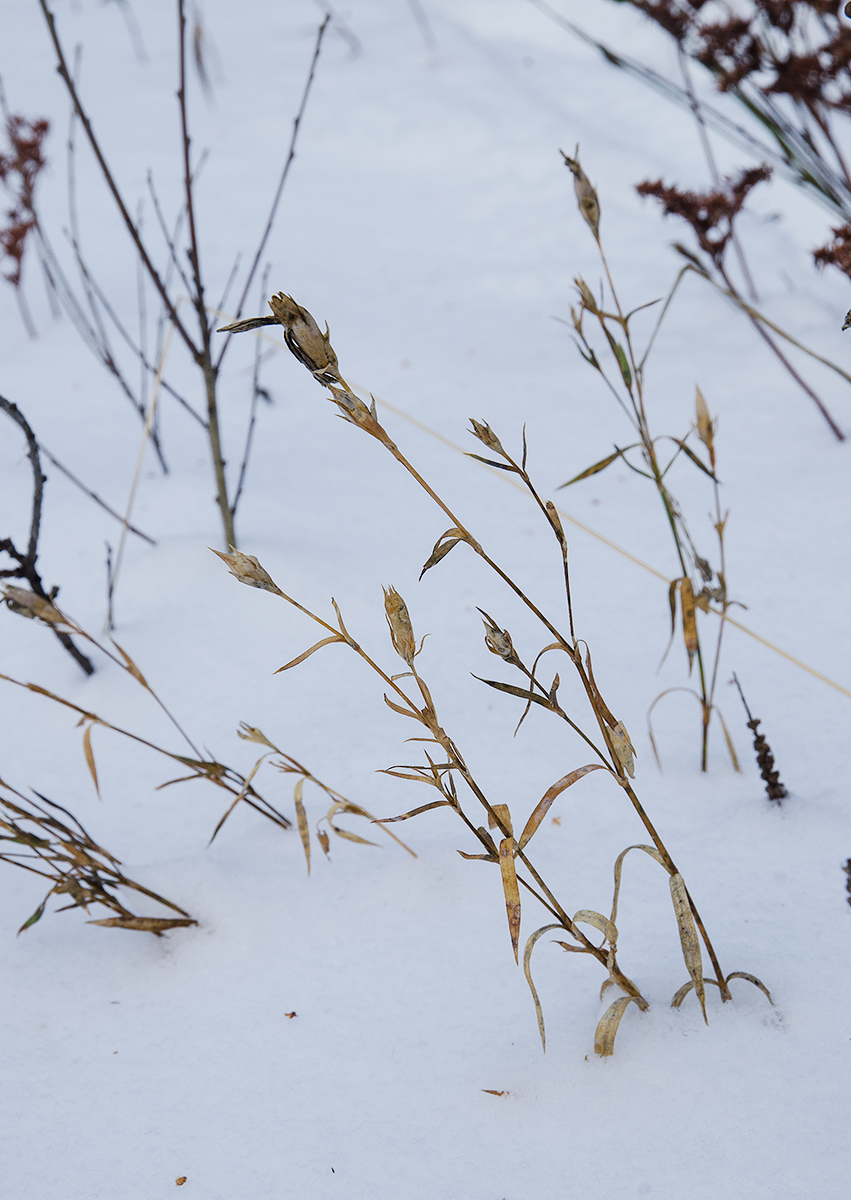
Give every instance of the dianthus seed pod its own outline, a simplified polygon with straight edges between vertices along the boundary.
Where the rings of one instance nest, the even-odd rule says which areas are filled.
[[[574,176],[574,184],[579,210],[594,235],[595,239],[599,239],[600,207],[596,191],[584,172],[578,160],[578,146],[577,148],[577,158],[573,159],[562,152],[566,164]]]
[[[412,668],[416,649],[415,639],[407,608],[404,601],[393,586],[384,590],[386,619],[389,627],[393,646],[399,656],[406,662],[408,666]]]
[[[287,347],[321,382],[335,381],[340,382],[337,357],[330,343],[330,337],[327,324],[325,334],[320,330],[312,315],[283,292],[270,298],[269,304],[274,316],[284,328]]]

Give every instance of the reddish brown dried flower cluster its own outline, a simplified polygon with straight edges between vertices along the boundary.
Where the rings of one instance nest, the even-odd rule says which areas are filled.
[[[633,5],[667,31],[689,55],[714,72],[720,90],[727,91],[754,75],[763,94],[785,94],[811,109],[820,106],[851,111],[851,91],[845,76],[851,60],[851,30],[840,23],[841,0],[752,0],[750,14],[737,13],[722,21],[702,23],[699,16],[707,0],[632,0]]]
[[[845,225],[832,229],[834,241],[814,251],[814,258],[817,265],[822,268],[828,265],[834,266],[851,278],[851,226]]]
[[[653,183],[646,181],[636,187],[641,196],[653,196],[663,204],[665,215],[677,215],[686,220],[694,232],[701,249],[711,257],[716,266],[721,265],[726,247],[733,232],[733,223],[743,206],[748,194],[757,184],[770,178],[771,168],[763,166],[743,171],[739,177],[726,179],[722,187],[706,193],[682,191],[673,186],[665,186],[660,179]]]
[[[43,152],[43,143],[49,129],[49,121],[42,119],[31,121],[15,113],[7,120],[7,133],[10,149],[8,153],[0,154],[0,179],[15,199],[13,206],[5,212],[7,225],[0,230],[0,247],[4,257],[10,260],[12,265],[4,277],[16,287],[20,285],[23,256],[27,237],[36,224],[34,205],[34,190],[37,178],[46,163]]]

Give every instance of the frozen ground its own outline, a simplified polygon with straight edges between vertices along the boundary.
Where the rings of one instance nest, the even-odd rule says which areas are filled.
[[[577,618],[605,695],[636,741],[638,792],[681,866],[726,968],[761,976],[777,1004],[740,981],[732,1004],[668,1006],[685,976],[663,873],[653,862],[628,860],[620,918],[621,962],[652,1002],[649,1013],[627,1012],[612,1059],[594,1057],[600,966],[540,942],[535,968],[549,1035],[543,1057],[528,988],[511,955],[498,872],[455,854],[477,848],[453,816],[437,811],[397,828],[419,856],[336,841],[307,878],[299,840],[240,808],[208,850],[222,795],[202,782],[157,791],[171,764],[99,728],[93,734],[103,800],[96,799],[72,713],[4,684],[2,779],[70,807],[136,879],[188,908],[200,925],[162,937],[90,927],[81,913],[52,915],[14,938],[44,890],[22,872],[0,869],[2,1096],[0,1190],[5,1200],[158,1200],[186,1175],[185,1194],[204,1200],[544,1200],[748,1196],[758,1200],[837,1200],[847,1194],[849,1069],[848,959],[851,922],[841,866],[851,853],[846,760],[849,698],[741,632],[729,632],[723,679],[738,671],[792,794],[781,809],[767,803],[736,696],[720,689],[745,770],[736,776],[716,740],[708,776],[698,774],[697,713],[674,696],[657,710],[665,776],[653,764],[643,716],[659,690],[686,681],[679,648],[656,674],[667,637],[666,584],[576,527],[568,527]],[[683,236],[632,190],[646,177],[702,186],[708,179],[689,117],[611,69],[523,0],[360,0],[334,15],[270,251],[270,288],[288,291],[330,327],[344,375],[468,450],[467,417],[485,418],[513,449],[526,423],[530,466],[545,496],[626,437],[622,416],[575,352],[563,324],[579,272],[596,284],[600,270],[558,151],[577,145],[600,194],[609,261],[631,307],[663,294],[677,269],[668,241]],[[540,643],[518,606],[461,546],[417,585],[419,569],[447,522],[378,446],[335,418],[317,386],[287,353],[274,353],[262,370],[275,404],[263,407],[237,534],[288,593],[327,616],[333,594],[356,637],[392,671],[380,586],[392,582],[408,600],[440,716],[489,790],[523,821],[550,783],[587,758],[536,712],[512,742],[517,702],[484,690],[470,673],[494,675],[474,606],[488,609],[533,655]],[[337,790],[385,817],[429,798],[375,770],[408,759],[410,729],[383,706],[381,688],[337,645],[282,677],[271,673],[317,638],[308,621],[270,595],[241,588],[206,548],[222,545],[202,431],[164,396],[161,422],[170,475],[148,455],[133,518],[158,544],[130,539],[116,594],[116,636],[196,740],[245,774],[257,755],[234,731],[247,720]],[[849,455],[732,309],[695,280],[684,288],[647,372],[655,428],[682,436],[692,419],[695,382],[719,418],[719,453],[729,524],[729,582],[748,627],[848,688]],[[281,166],[322,9],[311,3],[204,2],[203,17],[214,51],[212,104],[192,79],[195,148],[211,151],[199,183],[202,249],[215,298],[238,251],[251,255]],[[118,509],[126,504],[142,430],[132,409],[65,320],[52,319],[34,260],[25,283],[39,338],[24,336],[11,288],[0,291],[0,392],[21,407],[46,447]],[[149,60],[138,62],[118,4],[55,4],[66,46],[82,45],[81,87],[134,212],[150,167],[169,215],[180,205],[173,5],[162,0],[133,6]],[[781,181],[756,192],[743,230],[764,307],[825,355],[847,363],[847,285],[811,267],[830,218]],[[559,564],[529,500],[428,433],[385,408],[387,429],[475,532],[544,605],[558,605]],[[536,842],[539,865],[567,907],[609,910],[613,858],[644,833],[627,803],[594,775],[561,798]],[[0,668],[180,752],[176,737],[141,689],[100,655],[88,681],[47,632],[3,611]],[[15,0],[4,13],[0,68],[11,109],[53,121],[40,200],[56,245],[65,244],[67,107],[37,4]],[[118,525],[48,465],[40,567],[67,612],[98,634],[105,612],[105,540],[116,546]],[[655,493],[615,467],[557,498],[565,510],[671,578],[676,566]],[[102,284],[135,328],[137,269],[86,152],[78,161],[83,246]],[[669,50],[634,14],[604,0],[559,0],[560,10],[630,53],[670,70]],[[21,440],[3,422],[0,537],[26,532],[29,478]],[[248,417],[253,341],[236,345],[223,388],[224,432],[233,470]],[[846,430],[851,430],[851,391],[822,369],[809,375]],[[711,496],[683,470],[676,486],[704,543]],[[264,767],[256,786],[291,814],[291,781]],[[175,347],[169,369],[200,407],[198,384]],[[745,165],[742,153],[717,143],[724,169]],[[311,821],[325,810],[318,792],[305,791]],[[526,904],[524,936],[545,920]]]

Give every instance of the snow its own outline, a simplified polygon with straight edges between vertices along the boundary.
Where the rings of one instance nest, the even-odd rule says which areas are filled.
[[[668,1001],[686,978],[663,872],[641,854],[627,858],[620,914],[620,961],[652,1004],[626,1013],[612,1059],[593,1055],[601,967],[540,941],[533,961],[549,1039],[542,1056],[529,989],[512,959],[498,872],[456,854],[478,848],[453,814],[440,809],[397,827],[416,859],[350,817],[347,828],[382,842],[380,850],[337,840],[307,875],[299,841],[241,805],[209,848],[223,795],[202,781],[155,790],[176,773],[167,760],[99,727],[92,734],[103,799],[95,795],[72,712],[4,684],[2,779],[68,806],[136,880],[176,901],[200,922],[160,938],[88,926],[83,913],[47,915],[15,939],[44,890],[21,871],[1,869],[2,1194],[10,1200],[157,1200],[186,1175],[186,1194],[209,1200],[257,1197],[483,1200],[747,1195],[758,1200],[834,1200],[847,1192],[849,912],[841,867],[850,854],[846,754],[849,697],[740,631],[727,634],[720,699],[745,769],[735,775],[716,735],[708,775],[698,773],[698,709],[674,693],[654,717],[666,774],[655,770],[644,714],[659,691],[688,682],[678,646],[656,674],[668,634],[666,584],[578,528],[567,525],[578,632],[591,645],[600,688],[638,748],[637,791],[680,866],[725,967],[763,978],[776,1004],[741,980],[729,1005],[708,995],[708,1028],[692,995],[675,1011]],[[610,68],[524,0],[363,0],[334,15],[269,250],[270,281],[327,322],[345,377],[468,451],[467,417],[485,419],[513,451],[526,424],[531,474],[562,509],[671,578],[677,569],[658,499],[646,482],[617,467],[564,493],[554,489],[626,438],[623,418],[574,351],[565,326],[577,273],[596,287],[601,271],[558,150],[575,148],[599,191],[608,259],[629,307],[666,293],[678,266],[668,243],[685,235],[633,192],[648,177],[702,187],[708,175],[689,116]],[[518,706],[472,677],[508,678],[483,645],[476,605],[490,612],[532,658],[543,643],[523,608],[462,545],[417,583],[421,567],[448,521],[379,445],[337,419],[310,376],[284,351],[262,366],[274,404],[262,406],[237,535],[287,593],[330,621],[334,595],[355,638],[395,673],[380,588],[393,583],[407,600],[439,715],[490,796],[523,822],[551,782],[587,760],[580,741],[535,711],[513,741]],[[382,704],[382,685],[342,646],[329,647],[286,675],[272,673],[321,636],[309,620],[270,594],[241,588],[206,547],[222,545],[203,431],[164,394],[160,426],[171,473],[164,477],[148,452],[133,519],[158,545],[130,538],[116,592],[116,637],[197,742],[246,775],[260,750],[235,735],[246,720],[334,789],[385,817],[431,797],[376,770],[411,760],[410,727]],[[848,452],[738,314],[697,279],[684,285],[650,361],[648,396],[655,430],[682,436],[692,421],[695,382],[716,415],[731,584],[744,625],[848,689]],[[210,105],[190,79],[194,150],[210,149],[198,187],[202,253],[215,303],[239,251],[248,260],[264,223],[324,8],[302,0],[280,5],[204,0],[203,18],[219,64]],[[46,448],[117,509],[125,508],[142,432],[138,417],[65,319],[53,320],[33,256],[24,280],[39,338],[25,337],[11,287],[0,290],[0,392],[21,407]],[[134,5],[149,59],[138,62],[118,4],[54,5],[66,48],[82,45],[81,87],[122,187],[152,232],[149,167],[167,215],[181,204],[172,4]],[[809,252],[827,239],[830,217],[780,179],[756,191],[741,229],[765,308],[779,324],[844,366],[845,281],[814,270]],[[378,410],[391,435],[497,560],[548,610],[560,613],[560,562],[529,498],[390,409]],[[613,859],[645,834],[625,798],[598,772],[561,797],[535,841],[538,867],[568,909],[610,910]],[[96,674],[87,680],[48,632],[5,611],[0,624],[3,674],[39,684],[116,724],[182,754],[177,735],[141,688],[95,650]],[[37,5],[17,3],[6,12],[0,66],[11,109],[53,121],[38,201],[53,241],[70,264],[64,147],[69,112]],[[105,540],[116,548],[119,525],[48,465],[39,567],[62,608],[98,636],[105,614]],[[77,150],[82,241],[94,273],[132,328],[137,324],[137,267],[87,150]],[[614,46],[670,71],[669,47],[625,5],[560,0],[559,9]],[[231,349],[222,389],[224,436],[233,473],[246,431],[255,342],[246,334]],[[25,537],[31,481],[21,439],[5,420],[0,441],[2,536]],[[737,696],[724,684],[735,669],[792,794],[781,808],[766,801]],[[710,494],[686,468],[674,480],[698,542],[710,546]],[[824,368],[805,370],[844,429],[851,431],[848,386]],[[199,384],[176,338],[167,363],[172,381],[202,408]],[[264,766],[257,788],[292,816],[292,779]],[[723,171],[746,165],[742,152],[715,141]],[[309,784],[304,799],[312,823],[328,806]],[[578,685],[565,678],[561,701],[582,714]],[[523,938],[547,917],[524,902]],[[258,283],[246,315],[261,311]]]

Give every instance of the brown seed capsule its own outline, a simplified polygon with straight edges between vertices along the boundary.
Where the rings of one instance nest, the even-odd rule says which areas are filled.
[[[591,229],[595,239],[599,239],[600,207],[596,191],[585,174],[578,160],[578,146],[576,152],[577,157],[573,159],[562,152],[566,164],[574,176],[574,185],[580,212]]]
[[[504,450],[497,436],[491,429],[487,423],[477,421],[473,418],[470,418],[473,433],[476,438],[491,450],[505,457]]]
[[[213,549],[213,552],[227,564],[232,575],[246,585],[281,594],[277,586],[259,562],[256,557],[234,550],[229,554]]]
[[[493,653],[501,657],[507,662],[514,663],[518,661],[509,632],[505,630],[500,630],[490,618],[483,618],[483,623],[485,627],[485,641],[488,649]]]
[[[384,590],[386,619],[389,627],[393,646],[399,656],[406,662],[408,666],[412,668],[416,650],[416,644],[411,622],[405,602],[393,586]]]
[[[323,334],[312,315],[283,292],[270,298],[269,304],[274,316],[284,328],[287,346],[298,360],[309,369],[321,383],[341,382],[336,354],[331,346],[328,326]]]

